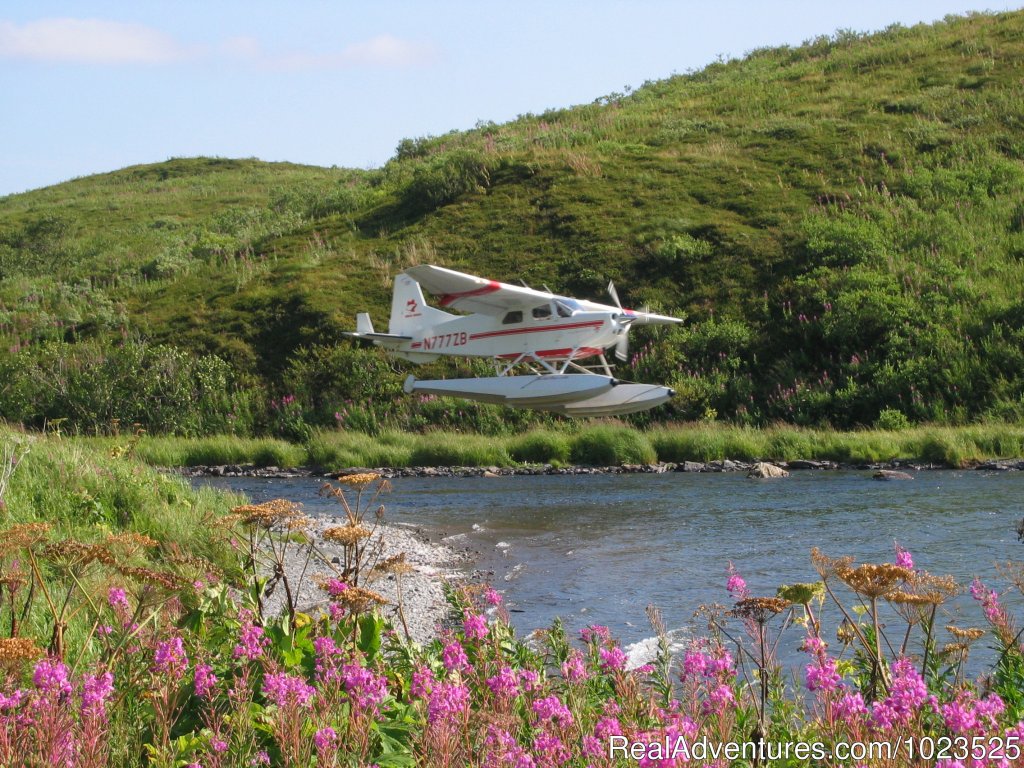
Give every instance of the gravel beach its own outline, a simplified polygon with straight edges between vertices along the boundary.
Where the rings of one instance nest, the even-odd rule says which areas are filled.
[[[405,553],[409,572],[401,577],[405,620],[412,640],[421,644],[429,643],[450,620],[450,608],[444,597],[443,583],[466,581],[472,564],[470,557],[443,544],[428,541],[416,529],[394,524],[379,524],[370,540],[371,548],[379,542],[383,544],[379,561]],[[343,547],[323,539],[323,529],[344,523],[341,518],[321,517],[316,519],[311,533],[316,536],[316,548],[320,554],[311,559],[303,574],[306,555],[305,548],[291,547],[285,564],[292,590],[297,592],[297,606],[299,611],[314,615],[327,608],[328,598],[317,582],[337,576],[338,564],[343,556]],[[393,622],[397,631],[403,631],[398,614],[398,580],[393,573],[370,574],[362,585],[386,597],[389,602],[383,608],[383,614]],[[279,584],[266,600],[265,609],[268,614],[278,614],[285,609],[285,589]]]

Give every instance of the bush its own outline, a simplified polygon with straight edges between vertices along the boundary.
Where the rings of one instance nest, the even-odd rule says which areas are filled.
[[[885,408],[880,412],[874,426],[878,429],[890,431],[902,431],[910,428],[910,421],[903,412],[897,409],[889,408]]]

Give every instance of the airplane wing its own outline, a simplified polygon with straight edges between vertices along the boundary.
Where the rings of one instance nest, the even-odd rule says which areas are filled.
[[[421,285],[423,289],[437,297],[439,306],[471,313],[479,313],[498,316],[512,310],[532,308],[549,302],[554,296],[549,293],[524,287],[507,284],[432,265],[419,265],[403,270]]]

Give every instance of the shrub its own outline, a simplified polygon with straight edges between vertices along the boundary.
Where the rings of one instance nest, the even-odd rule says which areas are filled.
[[[889,408],[884,408],[879,414],[878,418],[874,424],[877,429],[892,431],[902,431],[910,428],[910,421],[903,412],[897,409]]]

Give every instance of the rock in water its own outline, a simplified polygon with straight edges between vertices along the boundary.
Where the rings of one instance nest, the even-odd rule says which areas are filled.
[[[895,480],[914,480],[913,476],[905,472],[890,470],[879,470],[873,474],[873,479],[882,481]]]
[[[766,462],[758,462],[752,467],[747,476],[749,478],[780,478],[789,476],[789,472],[777,465]]]

